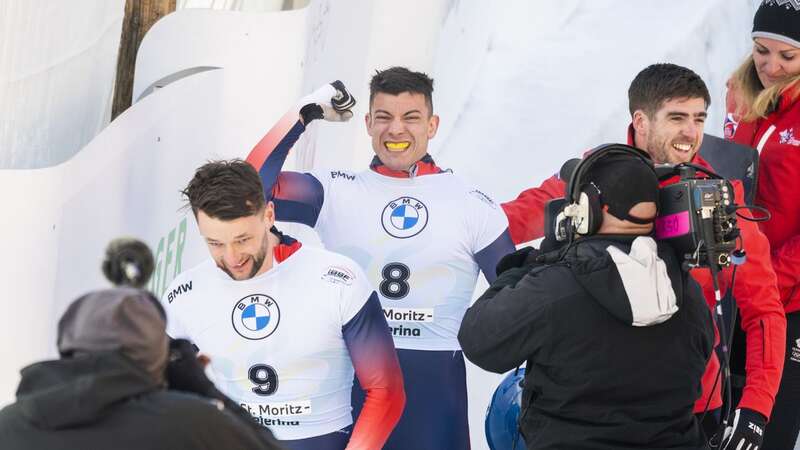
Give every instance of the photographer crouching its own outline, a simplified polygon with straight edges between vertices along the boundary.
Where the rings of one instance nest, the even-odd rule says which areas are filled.
[[[143,288],[153,271],[153,255],[144,243],[133,239],[118,239],[109,244],[102,271],[116,287],[92,291],[73,301],[58,322],[57,345],[61,358],[33,364],[23,369],[16,402],[0,410],[0,441],[4,450],[129,449],[246,449],[279,450],[269,431],[255,424],[243,410],[219,393],[205,375],[189,341],[170,341],[165,331],[166,323],[165,313],[157,299]]]
[[[481,368],[500,374],[527,362],[519,424],[527,449],[703,449],[703,437],[692,408],[701,391],[700,381],[712,351],[714,336],[711,316],[698,284],[681,268],[681,264],[670,246],[651,238],[658,205],[659,183],[648,155],[630,147],[613,145],[593,151],[574,169],[567,190],[567,206],[558,227],[567,235],[567,242],[546,255],[529,246],[508,256],[498,264],[498,278],[465,314],[458,337],[466,357]]]

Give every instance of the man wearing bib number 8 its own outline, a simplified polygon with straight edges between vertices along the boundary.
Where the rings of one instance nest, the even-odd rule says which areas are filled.
[[[350,108],[355,102],[340,82],[335,82],[300,101],[301,110],[288,113],[253,150],[247,160],[260,172],[267,196],[276,204],[277,220],[299,222],[314,227],[327,249],[344,254],[359,263],[378,290],[385,317],[389,323],[403,373],[407,402],[405,412],[383,449],[458,450],[469,449],[465,368],[456,334],[475,287],[479,270],[492,282],[498,259],[514,250],[503,211],[491,198],[437,165],[427,152],[428,141],[436,135],[439,121],[432,108],[433,81],[426,74],[397,67],[378,72],[370,82],[370,106],[364,121],[376,155],[367,170],[356,172],[339,170],[305,173],[279,172],[290,148],[314,119],[340,120],[334,112]],[[356,387],[354,405],[358,405],[360,392]]]

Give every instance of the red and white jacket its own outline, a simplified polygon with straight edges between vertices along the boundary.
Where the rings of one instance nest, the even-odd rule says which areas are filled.
[[[756,148],[759,152],[758,188],[755,202],[771,211],[771,220],[760,223],[761,229],[770,242],[772,265],[777,276],[777,283],[781,300],[787,313],[800,310],[800,218],[797,203],[800,186],[800,94],[800,82],[790,87],[781,97],[776,109],[765,118],[750,122],[739,121],[737,114],[737,91],[729,80],[727,99],[728,112],[725,125],[725,138]]]
[[[770,263],[768,240],[753,221],[738,220],[747,257],[746,263],[737,269],[734,293],[741,314],[742,326],[747,335],[746,380],[743,394],[738,407],[754,410],[769,418],[779,385],[783,367],[786,323],[776,286],[776,277]],[[509,230],[515,244],[543,237],[544,208],[548,200],[565,196],[566,182],[553,175],[538,187],[525,190],[514,200],[501,204],[509,220]],[[702,378],[703,393],[695,404],[695,413],[703,412],[708,402],[709,409],[721,408],[720,382],[711,393],[720,365],[714,352]],[[691,274],[703,289],[709,307],[713,308],[715,299],[710,271],[706,269],[694,269]],[[729,285],[732,269],[728,268],[720,273],[720,289],[724,292]],[[739,204],[744,204],[744,193],[742,183],[734,179],[735,200]],[[697,154],[692,162],[714,170]],[[628,129],[628,145],[634,145],[632,127]],[[676,182],[667,179],[662,185]]]

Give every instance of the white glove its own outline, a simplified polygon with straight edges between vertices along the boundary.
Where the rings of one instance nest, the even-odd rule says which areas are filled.
[[[356,102],[354,97],[349,93],[344,85],[341,81],[337,80],[319,88],[311,94],[302,98],[299,103],[300,107],[300,113],[304,124],[307,125],[312,121],[321,118],[328,121],[339,122],[347,121],[353,117],[352,108]]]

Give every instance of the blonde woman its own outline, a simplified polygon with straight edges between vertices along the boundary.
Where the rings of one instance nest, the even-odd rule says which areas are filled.
[[[770,241],[771,257],[787,319],[787,345],[782,379],[770,421],[767,425],[762,450],[793,450],[800,428],[800,307],[800,213],[797,206],[800,199],[800,0],[766,0],[759,8],[754,19],[752,52],[729,80],[727,100],[728,113],[725,124],[725,138],[756,148],[760,154],[756,204],[768,208],[772,216],[771,220],[761,223],[762,230]]]

